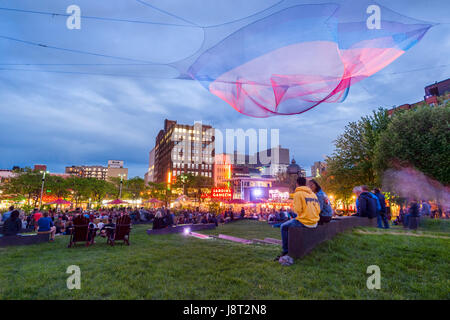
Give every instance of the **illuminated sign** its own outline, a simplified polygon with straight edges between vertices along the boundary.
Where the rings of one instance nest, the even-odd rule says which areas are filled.
[[[269,190],[269,199],[272,200],[276,200],[278,201],[283,200],[281,201],[289,199],[289,192],[281,192],[278,190]]]
[[[202,194],[201,197],[203,198],[222,199],[232,199],[233,192],[232,189],[226,188],[212,188],[211,193],[209,194]]]

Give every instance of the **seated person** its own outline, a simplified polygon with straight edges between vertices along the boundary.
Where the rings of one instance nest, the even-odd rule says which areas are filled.
[[[113,238],[114,236],[115,228],[116,226],[114,222],[113,224],[113,220],[112,218],[108,218],[108,223],[103,226],[100,230],[100,236],[103,237]]]
[[[161,210],[158,210],[155,217],[153,221],[153,229],[161,229],[166,227],[167,226],[166,222],[164,218]]]
[[[319,225],[330,222],[332,218],[333,214],[333,211],[329,200],[328,197],[319,184],[313,179],[312,179],[307,183],[310,188],[316,195],[318,199],[320,207],[320,216]]]
[[[48,212],[44,212],[42,217],[38,220],[38,233],[50,233],[50,241],[54,241],[55,236],[56,232],[56,228],[53,223],[52,219],[48,216]]]
[[[96,235],[96,231],[98,230],[96,224],[94,223],[94,219],[95,218],[91,217],[88,225],[89,232],[88,233],[88,241],[89,241],[93,242]]]
[[[16,235],[21,231],[22,227],[22,223],[19,217],[19,211],[17,210],[13,210],[9,216],[4,222],[3,227],[3,235],[6,236],[11,236]]]
[[[64,229],[64,233],[62,234],[66,235],[70,235],[72,233],[73,227],[73,222],[71,221],[67,221]]]
[[[300,176],[297,179],[297,187],[294,194],[293,201],[293,208],[298,217],[295,218],[283,223],[280,227],[282,242],[282,253],[274,260],[278,261],[283,256],[288,254],[289,234],[289,227],[298,227],[303,226],[307,228],[316,228],[319,220],[320,206],[317,197],[311,189],[306,186],[306,178]]]
[[[213,223],[217,226],[218,226],[218,222],[217,218],[214,214],[210,214],[208,221],[209,223]]]
[[[104,227],[105,223],[101,220],[100,220],[97,225],[98,230],[100,230]]]
[[[63,218],[58,218],[58,219],[55,223],[56,230],[56,234],[60,234],[64,233],[64,225],[62,219]]]

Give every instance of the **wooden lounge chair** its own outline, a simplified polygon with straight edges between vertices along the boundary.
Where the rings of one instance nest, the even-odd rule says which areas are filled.
[[[68,247],[73,247],[73,245],[77,242],[86,242],[85,246],[88,246],[93,243],[93,236],[91,240],[89,240],[89,219],[81,215],[76,217],[73,220],[73,228],[70,237],[70,241]]]
[[[124,216],[117,218],[116,225],[116,227],[113,234],[107,238],[107,243],[114,247],[115,241],[123,241],[128,245],[130,245],[129,240],[129,236],[131,228],[131,219],[128,215],[124,215]]]

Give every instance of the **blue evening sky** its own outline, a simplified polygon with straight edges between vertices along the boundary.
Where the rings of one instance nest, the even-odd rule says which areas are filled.
[[[64,166],[97,164],[106,165],[109,159],[124,160],[130,176],[143,176],[147,169],[148,155],[165,118],[189,124],[199,120],[220,129],[233,128],[280,128],[280,144],[290,149],[297,162],[308,170],[314,161],[321,160],[333,151],[333,140],[340,134],[347,123],[356,120],[377,108],[416,102],[423,99],[425,85],[449,78],[450,34],[450,0],[381,0],[377,2],[404,16],[439,24],[432,28],[419,43],[382,71],[351,87],[349,95],[342,104],[323,104],[303,114],[260,119],[243,116],[194,81],[169,79],[175,73],[170,67],[133,65],[121,66],[51,66],[47,64],[136,63],[109,58],[47,48],[11,40],[17,39],[59,47],[137,60],[165,63],[181,59],[195,52],[204,38],[201,29],[195,28],[82,19],[81,30],[67,30],[65,17],[0,10],[0,169],[10,169],[13,165],[28,166],[35,164],[47,164],[51,172],[64,172]],[[177,24],[187,24],[178,19],[154,10],[137,0],[0,0],[0,8],[11,8],[64,14],[68,6],[74,4],[80,6],[82,15]],[[200,25],[220,24],[248,16],[279,1],[266,0],[142,0]],[[77,74],[72,72],[110,74],[114,76]],[[36,72],[40,70],[64,71],[68,73]],[[303,3],[325,3],[310,0]]]

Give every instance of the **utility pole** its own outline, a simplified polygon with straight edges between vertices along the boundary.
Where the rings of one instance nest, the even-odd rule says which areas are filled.
[[[42,207],[43,192],[45,181],[45,177],[46,173],[49,173],[49,171],[42,171],[39,173],[43,173],[41,189],[40,202],[39,209],[43,208]]]
[[[120,184],[119,199],[121,199],[122,193],[123,181],[123,177],[126,175],[122,174],[119,174],[119,175],[121,179]]]

